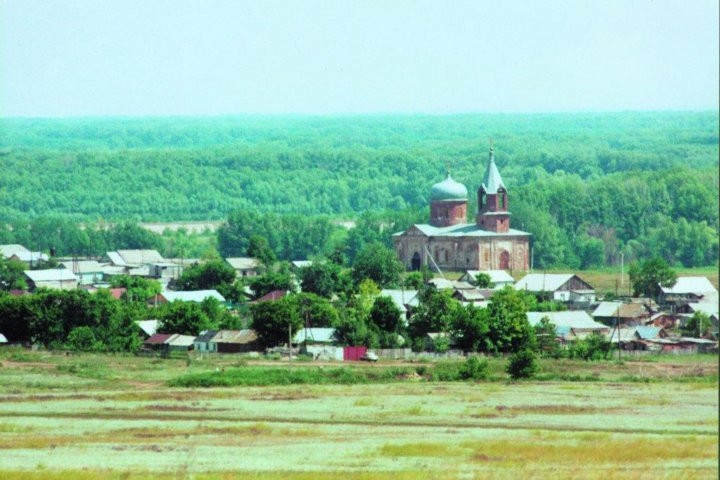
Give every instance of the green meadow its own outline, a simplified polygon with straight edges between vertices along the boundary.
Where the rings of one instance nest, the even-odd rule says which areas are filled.
[[[503,359],[489,359],[489,378],[479,382],[437,382],[422,374],[437,367],[431,362],[350,366],[242,360],[229,356],[210,359],[157,359],[131,356],[73,355],[7,350],[0,352],[0,477],[10,479],[255,478],[259,479],[502,478],[718,478],[718,372],[716,356],[669,356],[590,363],[564,360],[542,360],[538,379],[513,383],[505,376]],[[259,375],[287,368],[306,380],[304,384],[191,388],[169,386],[187,375]],[[324,383],[325,371],[343,369],[343,378],[362,378],[359,383]]]

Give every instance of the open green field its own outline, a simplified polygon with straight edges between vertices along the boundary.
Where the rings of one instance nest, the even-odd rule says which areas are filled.
[[[163,360],[130,356],[66,355],[8,350],[0,354],[0,477],[9,479],[188,478],[328,479],[517,478],[718,478],[718,369],[716,356],[663,356],[620,362],[586,363],[568,360],[543,362],[539,380],[512,383],[504,376],[502,359],[490,359],[490,380],[482,382],[431,382],[411,373],[383,383],[356,385],[299,385],[200,389],[170,388],[167,382],[183,374],[249,368],[329,369],[334,366],[303,363],[246,364],[233,357],[199,360]],[[434,364],[383,364],[348,367],[354,369],[431,369]]]

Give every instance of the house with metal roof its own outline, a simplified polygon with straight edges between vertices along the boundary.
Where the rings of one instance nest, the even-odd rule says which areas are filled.
[[[466,187],[452,178],[449,171],[445,180],[432,186],[429,193],[430,211],[430,224],[415,224],[405,231],[393,234],[393,239],[397,256],[406,269],[418,270],[424,265],[435,271],[460,271],[469,269],[486,270],[527,270],[529,266],[529,233],[510,228],[510,215],[508,201],[508,191],[494,161],[494,150],[491,146],[485,175],[478,189],[478,212],[474,223],[468,223],[467,212],[468,192]]]
[[[381,289],[379,296],[389,297],[400,311],[403,318],[407,321],[412,314],[412,310],[419,305],[418,290],[402,289]]]
[[[606,335],[610,332],[610,327],[594,321],[586,312],[580,310],[578,311],[542,312],[527,312],[527,318],[530,325],[534,327],[539,324],[543,318],[547,318],[551,323],[555,325],[557,334],[567,340],[574,338],[582,338],[592,333],[596,333]]]
[[[201,353],[213,353],[217,352],[217,344],[212,341],[218,332],[218,330],[204,330],[195,338],[194,345],[194,351]]]
[[[597,321],[613,327],[617,321],[621,325],[628,326],[644,324],[651,315],[650,311],[642,303],[626,302],[619,302],[614,301],[610,302],[600,302],[591,315]]]
[[[0,254],[3,258],[20,261],[29,266],[35,265],[38,261],[45,261],[49,260],[49,256],[41,252],[34,252],[19,244],[5,244],[0,246]]]
[[[257,351],[261,349],[258,339],[257,333],[251,329],[245,329],[241,330],[220,330],[207,342],[211,345],[208,346],[209,351],[213,351],[219,353],[239,353]]]
[[[257,259],[249,257],[231,257],[224,260],[236,271],[236,276],[239,278],[256,276],[261,265],[260,261]]]
[[[69,270],[60,268],[55,269],[33,270],[25,270],[24,272],[30,292],[39,288],[62,289],[75,289],[78,285],[78,277]]]
[[[90,285],[102,282],[104,278],[104,272],[101,264],[93,260],[77,260],[73,261],[64,261],[59,264],[64,268],[69,270],[77,276],[79,285]]]
[[[151,249],[125,249],[121,250],[106,252],[103,261],[114,266],[127,268],[129,269],[142,267],[146,267],[152,263],[162,263],[166,261],[157,250]]]
[[[576,275],[571,273],[563,274],[532,273],[527,275],[513,285],[516,290],[524,290],[539,295],[547,294],[550,299],[562,302],[595,303],[595,291],[593,287]]]
[[[703,276],[685,276],[678,277],[676,283],[670,287],[660,287],[661,292],[659,300],[661,304],[672,304],[676,306],[686,303],[698,303],[703,302],[718,303],[718,292],[708,278]]]
[[[475,285],[477,275],[482,274],[487,274],[490,278],[490,288],[497,289],[501,289],[507,285],[511,286],[515,284],[515,281],[509,273],[503,270],[467,270],[465,274],[458,279]]]

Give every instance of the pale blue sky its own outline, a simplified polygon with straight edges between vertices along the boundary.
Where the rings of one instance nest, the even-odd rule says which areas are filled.
[[[420,1],[386,0],[331,1],[155,0],[0,0],[0,116],[175,115],[254,113],[320,113],[416,112],[431,113],[478,112],[535,112],[613,110],[718,109],[718,0],[480,0]]]

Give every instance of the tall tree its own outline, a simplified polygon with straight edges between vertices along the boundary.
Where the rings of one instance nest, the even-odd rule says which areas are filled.
[[[675,283],[677,279],[677,275],[663,259],[656,257],[645,261],[633,262],[630,266],[629,273],[630,281],[632,285],[633,295],[638,296],[647,296],[655,298],[659,295],[661,287],[672,287]]]

